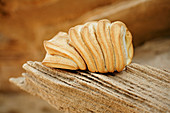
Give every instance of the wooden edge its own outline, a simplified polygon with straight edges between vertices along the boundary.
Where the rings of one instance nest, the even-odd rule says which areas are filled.
[[[149,66],[143,66],[139,64],[132,63],[128,66],[126,70],[120,73],[111,73],[105,74],[93,73],[85,71],[72,71],[56,69],[49,68],[44,66],[39,62],[35,62],[29,61],[22,66],[26,71],[26,73],[23,73],[23,77],[15,78],[10,78],[9,81],[13,83],[22,89],[32,94],[40,97],[49,103],[58,110],[66,112],[119,112],[166,112],[170,111],[169,106],[168,108],[170,95],[169,96],[170,80],[170,73],[166,71]]]

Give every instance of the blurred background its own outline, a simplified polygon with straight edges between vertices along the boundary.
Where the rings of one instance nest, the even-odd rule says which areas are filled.
[[[118,20],[123,21],[127,25],[133,36],[133,40],[135,51],[133,62],[150,65],[158,68],[165,69],[170,69],[170,0],[0,0],[0,113],[56,113],[56,110],[50,106],[44,101],[38,98],[23,92],[18,88],[9,82],[9,77],[16,77],[21,76],[21,73],[25,71],[22,68],[22,64],[29,60],[38,61],[42,61],[45,54],[43,46],[43,40],[51,39],[52,37],[60,31],[64,31],[67,32],[70,27],[89,21],[93,20],[108,19],[112,22]]]

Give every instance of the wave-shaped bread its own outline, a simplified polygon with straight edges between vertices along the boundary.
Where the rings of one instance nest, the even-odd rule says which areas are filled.
[[[132,60],[133,54],[132,36],[125,24],[119,21],[118,21],[111,23],[108,19],[104,19],[99,21],[88,22],[83,25],[78,25],[74,27],[70,28],[68,34],[64,32],[59,32],[55,37],[48,41],[44,41],[44,45],[47,52],[46,56],[42,62],[42,64],[49,67],[66,69],[75,70],[79,69],[81,70],[85,70],[88,68],[89,71],[93,72],[97,72],[104,73],[118,71],[118,72],[122,71],[125,67],[126,65],[130,64]]]

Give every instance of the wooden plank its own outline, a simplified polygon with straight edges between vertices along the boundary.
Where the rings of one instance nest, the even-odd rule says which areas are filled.
[[[22,66],[26,71],[26,73],[23,73],[23,77],[15,78],[11,78],[10,81],[24,90],[32,94],[40,97],[45,100],[58,110],[66,112],[114,112],[112,113],[123,112],[129,113],[134,112],[170,112],[169,106],[170,104],[170,75],[169,71],[165,70],[158,69],[150,66],[145,66],[134,63],[132,63],[128,66],[127,66],[126,70],[120,73],[111,73],[105,74],[93,73],[86,71],[72,71],[56,69],[52,69],[44,66],[39,62],[35,62],[29,61]]]
[[[25,1],[21,0],[3,0],[0,4],[0,9],[3,9],[0,13],[0,71],[1,75],[0,84],[0,91],[16,91],[17,89],[9,84],[8,80],[11,75],[17,77],[23,71],[21,65],[27,60],[35,60],[40,61],[43,59],[45,52],[43,46],[43,40],[49,39],[53,37],[56,33],[60,31],[64,31],[68,32],[69,28],[79,24],[83,24],[88,21],[95,20],[99,20],[105,18],[109,19],[111,21],[121,20],[127,25],[133,36],[134,47],[136,47],[141,44],[150,39],[158,37],[163,37],[166,35],[170,35],[170,20],[169,22],[170,14],[169,15],[170,6],[169,8],[170,0],[47,0],[29,0]],[[159,63],[155,62],[153,63],[144,59],[143,60],[143,55],[148,55],[141,53],[140,58],[142,58],[142,62],[148,62],[156,66]],[[165,61],[160,66],[169,64]],[[169,58],[165,55],[163,59]]]

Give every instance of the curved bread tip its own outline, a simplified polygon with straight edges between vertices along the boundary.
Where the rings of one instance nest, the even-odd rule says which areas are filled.
[[[116,53],[116,69],[118,72],[123,70],[124,67],[132,61],[133,51],[132,41],[132,37],[125,24],[119,21],[112,23],[111,27],[111,31],[109,32],[111,32],[112,40]]]
[[[76,26],[73,28],[69,29],[70,42],[71,42],[70,44],[75,47],[76,50],[80,53],[82,57],[85,61],[89,70],[89,71],[93,72],[97,72],[97,71],[94,59],[92,55],[87,47],[84,42],[81,35],[81,30],[83,26],[81,25],[82,26],[78,25],[80,26]]]
[[[68,37],[67,33],[61,32],[59,32],[54,38],[48,41],[44,41],[44,45],[47,52],[52,55],[56,55],[60,56],[73,60],[78,66],[81,70],[85,70],[86,69],[86,65],[84,61],[79,54],[73,47],[68,44]]]
[[[42,60],[42,64],[48,67],[58,68],[67,69],[73,70],[77,70],[78,68],[77,64],[73,61],[69,59],[65,58],[61,56],[47,54],[46,55],[43,61]]]
[[[134,53],[133,44],[131,43],[128,50],[128,54],[127,65],[129,65],[132,61],[133,55]]]
[[[116,69],[118,72],[122,71],[125,66],[124,63],[125,61],[124,60],[123,51],[122,50],[120,37],[121,31],[121,26],[117,25],[119,24],[113,23],[112,23],[110,28],[111,30],[110,31],[112,42],[114,48],[116,59]]]
[[[129,65],[131,63],[133,55],[133,50],[134,52],[133,47],[132,40],[132,36],[130,32],[124,23],[120,21],[118,21],[114,22],[114,23],[124,27],[126,28],[126,33],[125,38],[127,53],[127,58],[126,65]]]
[[[86,23],[83,27],[81,31],[82,37],[85,44],[87,46],[93,57],[96,65],[97,67],[97,72],[104,73],[108,71],[105,68],[105,64],[102,51],[97,39],[96,38],[96,33],[95,24],[96,26],[97,22],[89,22],[87,23]]]
[[[132,36],[130,32],[128,31],[127,30],[126,37],[126,45],[128,54],[127,65],[129,65],[132,61],[134,51],[132,41]]]
[[[109,20],[103,19],[105,20],[100,20],[98,23],[96,31],[97,37],[98,40],[101,46],[103,53],[105,61],[106,69],[107,67],[108,72],[114,72],[115,70],[115,58],[114,51],[110,36],[110,24],[111,24]]]

